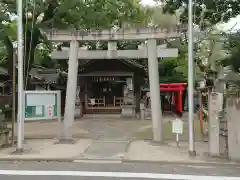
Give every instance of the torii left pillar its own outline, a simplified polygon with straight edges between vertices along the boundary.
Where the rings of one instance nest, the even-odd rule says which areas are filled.
[[[148,61],[149,80],[150,84],[150,89],[151,107],[152,121],[153,137],[153,141],[160,142],[158,143],[163,143],[164,141],[163,123],[161,107],[160,93],[159,84],[159,72],[158,67],[157,48],[157,43],[156,39],[148,39],[147,43]]]
[[[63,131],[63,138],[62,136],[60,142],[65,143],[73,143],[73,127],[75,112],[76,90],[77,88],[78,64],[78,51],[79,45],[77,41],[76,40],[72,40],[70,43],[69,59],[68,68],[68,77],[66,94],[65,109],[64,115],[64,119],[63,126],[64,124]]]

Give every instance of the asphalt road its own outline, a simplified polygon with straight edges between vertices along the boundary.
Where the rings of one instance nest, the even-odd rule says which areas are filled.
[[[210,180],[240,180],[240,166],[222,166],[192,165],[170,164],[148,164],[144,163],[140,164],[134,163],[88,163],[84,162],[70,163],[42,162],[0,162],[0,179],[7,180],[77,180],[132,180],[139,179],[137,180],[157,179],[166,180],[170,179],[177,180],[200,180],[208,178]],[[224,179],[223,175],[229,177],[229,178]]]

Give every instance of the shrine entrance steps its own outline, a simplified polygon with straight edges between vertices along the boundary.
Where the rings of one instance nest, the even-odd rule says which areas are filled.
[[[92,108],[89,108],[84,111],[84,114],[120,114],[121,112],[121,108],[119,107],[96,107]]]

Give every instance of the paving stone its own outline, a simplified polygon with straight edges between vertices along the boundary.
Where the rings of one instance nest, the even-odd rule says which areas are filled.
[[[92,144],[85,152],[81,157],[85,159],[121,159],[123,158],[129,143],[128,141],[94,141]]]

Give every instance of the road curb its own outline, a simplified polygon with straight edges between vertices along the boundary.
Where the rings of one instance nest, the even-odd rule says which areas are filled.
[[[77,162],[82,163],[80,162],[99,163],[97,162],[102,163],[102,162],[109,163],[117,163],[115,162],[122,163],[131,163],[150,164],[157,164],[161,165],[162,164],[167,165],[171,165],[198,166],[225,166],[240,167],[240,163],[232,162],[190,162],[170,161],[156,161],[144,160],[140,160],[120,159],[96,159],[76,158],[0,158],[0,162],[17,162],[21,161],[26,162]]]
[[[112,163],[110,162],[117,163],[115,162],[122,163],[122,159],[97,159],[91,158],[93,159],[83,158],[18,158],[20,157],[16,158],[12,157],[13,158],[0,158],[0,162],[10,162],[17,161],[34,162],[97,162],[107,162]]]
[[[133,160],[125,159],[121,161],[124,163],[134,163],[151,164],[158,164],[162,165],[160,164],[171,165],[183,165],[188,166],[186,165],[193,166],[225,166],[240,167],[240,163],[230,162],[188,162],[172,161],[158,161],[142,160]]]
[[[0,158],[0,162],[5,162],[18,161],[33,162],[72,162],[76,159],[70,158]]]
[[[169,161],[163,161],[139,160],[134,160],[122,158],[120,159],[107,159],[101,158],[103,159],[95,158],[90,158],[92,159],[86,158],[75,158],[77,157],[69,158],[34,158],[26,157],[28,158],[20,157],[5,157],[7,158],[2,157],[1,159],[0,157],[0,162],[16,162],[20,161],[31,162],[89,162],[89,163],[93,162],[97,163],[106,162],[110,163],[112,162],[127,163],[131,163],[150,164],[156,164],[173,165],[181,165],[188,166],[186,165],[193,166],[225,166],[240,167],[240,163],[238,162],[223,161],[213,162],[209,162],[205,161],[201,162],[197,162]]]

